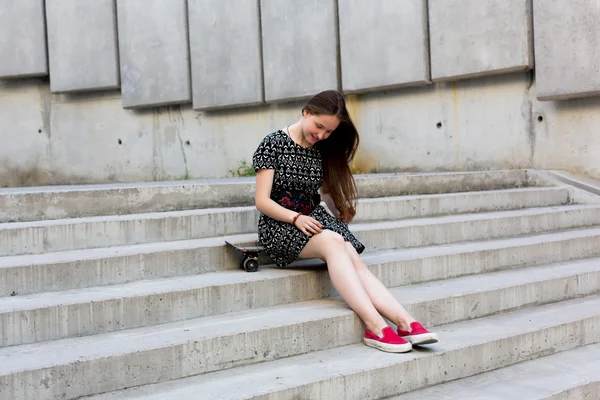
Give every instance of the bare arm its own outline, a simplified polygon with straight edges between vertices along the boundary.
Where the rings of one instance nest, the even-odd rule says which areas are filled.
[[[256,185],[255,204],[257,209],[262,213],[274,219],[288,223],[292,223],[293,218],[297,215],[297,213],[284,207],[273,201],[270,197],[274,175],[274,169],[262,169],[257,172],[256,179]]]

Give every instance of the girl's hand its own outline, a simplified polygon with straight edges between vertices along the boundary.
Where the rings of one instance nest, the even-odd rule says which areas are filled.
[[[294,224],[299,229],[306,235],[310,237],[321,232],[322,232],[322,224],[314,218],[304,215],[300,215],[296,220]]]

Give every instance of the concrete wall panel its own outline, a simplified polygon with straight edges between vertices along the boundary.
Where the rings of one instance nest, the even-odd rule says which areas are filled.
[[[551,100],[575,98],[600,94],[600,31],[598,27],[600,23],[600,2],[596,0],[534,0],[534,18],[536,73],[537,98],[541,100]]]
[[[52,92],[67,92],[104,89],[115,89],[119,87],[119,74],[117,40],[115,0],[46,0],[46,16],[48,28],[48,41],[50,72],[50,86]]]
[[[338,89],[337,32],[335,0],[261,0],[263,55],[265,87],[265,101],[291,100],[309,97],[320,91],[330,89]]]
[[[259,8],[259,0],[189,0],[189,19],[194,109],[206,109],[257,104],[263,102],[263,80],[262,75]]]
[[[117,0],[118,30],[120,56],[121,86],[124,108],[129,108],[187,103],[191,101],[190,66],[187,15],[187,4],[185,0]]]
[[[0,5],[0,78],[15,78],[47,75],[48,71],[46,47],[46,32],[44,16],[44,0],[1,0]]]
[[[429,82],[429,57],[427,23],[427,5],[425,0],[355,0],[344,0],[339,2],[340,47],[343,90],[348,93],[380,88],[425,84]]]
[[[429,0],[429,14],[431,58],[431,74],[434,81],[448,80],[497,74],[528,69],[533,67],[531,7],[530,0]]]

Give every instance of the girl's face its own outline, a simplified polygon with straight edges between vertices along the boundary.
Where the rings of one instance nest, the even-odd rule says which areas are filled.
[[[311,144],[311,146],[320,141],[328,138],[338,126],[340,122],[339,118],[334,115],[328,115],[324,114],[318,115],[314,115],[304,110],[304,118],[302,124],[302,130],[306,141]]]

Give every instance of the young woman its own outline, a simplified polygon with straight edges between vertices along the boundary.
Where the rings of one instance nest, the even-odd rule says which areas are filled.
[[[364,341],[366,345],[388,352],[408,352],[414,345],[437,343],[437,335],[428,331],[407,312],[387,289],[369,270],[359,256],[365,248],[349,230],[348,225],[355,215],[357,192],[349,164],[356,152],[359,141],[358,133],[348,113],[343,96],[338,91],[325,91],[314,96],[303,109],[301,119],[284,129],[270,134],[263,139],[253,156],[253,165],[256,172],[256,207],[261,213],[258,226],[259,240],[278,267],[283,267],[299,258],[318,258],[325,261],[333,284],[343,299],[358,315],[366,325]],[[387,324],[382,315],[397,325],[397,333]],[[321,196],[333,215],[320,206]]]

